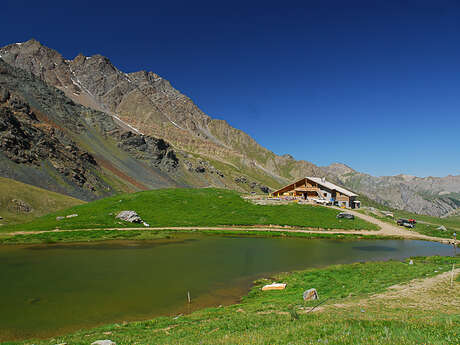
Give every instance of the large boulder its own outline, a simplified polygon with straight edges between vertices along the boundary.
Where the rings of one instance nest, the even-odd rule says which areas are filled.
[[[123,211],[119,212],[116,218],[129,222],[134,223],[142,223],[143,221],[139,215],[134,211],[130,210],[125,210],[127,211]]]
[[[311,289],[304,291],[303,296],[303,300],[306,301],[315,300],[319,299],[319,297],[316,289],[315,288],[311,288]]]

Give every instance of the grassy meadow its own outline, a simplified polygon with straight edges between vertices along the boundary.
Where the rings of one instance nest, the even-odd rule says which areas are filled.
[[[93,229],[135,227],[144,227],[143,225],[128,223],[115,218],[118,213],[123,210],[134,210],[152,227],[201,227],[235,225],[241,226],[262,225],[284,225],[324,229],[357,229],[378,230],[377,226],[357,218],[353,220],[335,218],[339,211],[320,206],[300,205],[271,205],[263,206],[253,204],[241,198],[237,192],[219,189],[211,188],[207,189],[162,189],[114,196],[49,214],[24,224],[0,227],[1,231],[30,231],[60,229],[66,230],[73,229]],[[55,220],[59,216],[64,216],[78,213],[78,217]]]
[[[240,304],[204,309],[191,314],[156,318],[152,320],[113,324],[50,339],[18,342],[8,342],[4,344],[21,344],[52,345],[60,343],[79,345],[87,344],[100,339],[110,339],[119,345],[126,344],[382,344],[460,344],[460,317],[457,306],[460,302],[460,283],[457,278],[451,287],[449,278],[418,290],[404,289],[400,294],[384,296],[390,286],[406,283],[415,278],[429,278],[452,269],[452,264],[460,264],[460,257],[419,257],[413,259],[414,265],[409,265],[409,260],[402,262],[397,261],[373,262],[339,265],[281,274],[271,278],[258,280],[247,296],[243,298]],[[287,283],[286,290],[262,292],[260,287],[274,281]],[[304,302],[302,298],[303,291],[312,287],[316,288],[320,297],[319,301]],[[380,298],[369,296],[384,293]]]
[[[84,201],[79,200],[62,194],[56,193],[30,185],[6,178],[0,177],[0,215],[3,219],[0,220],[0,224],[4,227],[13,224],[23,223],[46,214],[78,205],[84,204]],[[22,211],[18,211],[18,205],[12,200],[19,200],[25,203],[30,207],[30,211],[26,212]],[[0,227],[1,232],[3,227]]]

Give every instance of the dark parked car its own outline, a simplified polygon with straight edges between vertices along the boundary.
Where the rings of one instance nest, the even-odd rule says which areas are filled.
[[[340,213],[335,217],[339,218],[352,219],[354,219],[354,215],[348,213],[342,212]]]
[[[398,218],[397,223],[399,226],[403,226],[408,228],[412,228],[414,227],[414,223],[409,220],[405,219],[399,219]]]

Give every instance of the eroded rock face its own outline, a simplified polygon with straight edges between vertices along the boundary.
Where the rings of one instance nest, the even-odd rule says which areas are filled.
[[[178,164],[178,160],[168,142],[148,136],[142,137],[129,131],[108,114],[78,105],[64,95],[64,92],[45,84],[42,80],[22,70],[8,65],[0,58],[0,143],[0,175],[85,200],[91,200],[112,194],[117,189],[128,191],[165,187],[184,186],[183,182],[176,182],[169,172],[174,172]]]
[[[135,154],[136,158],[146,161],[151,165],[160,168],[165,171],[170,172],[174,171],[178,167],[179,161],[173,149],[168,143],[161,139],[154,138],[149,136],[140,135],[132,132],[124,132],[114,135],[119,138],[119,147],[128,152]]]
[[[234,181],[239,184],[246,184],[254,191],[259,190],[267,194],[271,191],[269,187],[259,183],[255,181],[250,181],[244,176],[234,177]]]
[[[206,174],[204,173],[214,174],[221,178],[224,178],[225,176],[221,171],[216,168],[210,163],[208,161],[202,160],[198,160],[195,164],[190,161],[186,160],[185,159],[184,164],[185,166],[188,171],[197,173],[198,174]]]
[[[39,166],[46,160],[61,174],[67,177],[79,186],[91,190],[95,190],[95,184],[97,184],[97,180],[88,170],[89,166],[96,166],[97,164],[92,155],[85,151],[80,150],[75,143],[65,135],[65,133],[58,128],[39,121],[29,105],[19,97],[8,92],[9,97],[4,99],[0,104],[0,151],[12,161],[18,164],[28,164]]]

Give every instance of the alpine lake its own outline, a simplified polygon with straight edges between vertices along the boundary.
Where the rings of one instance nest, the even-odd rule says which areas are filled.
[[[247,293],[255,279],[283,272],[337,264],[376,260],[402,260],[411,256],[452,255],[452,246],[434,242],[406,240],[346,240],[216,236],[194,234],[190,235],[179,235],[172,239],[145,241],[122,241],[43,245],[18,245],[0,246],[0,341],[48,337],[109,323],[147,319],[162,315],[175,315],[210,306],[226,305],[236,303]],[[188,291],[192,302],[188,304]]]

